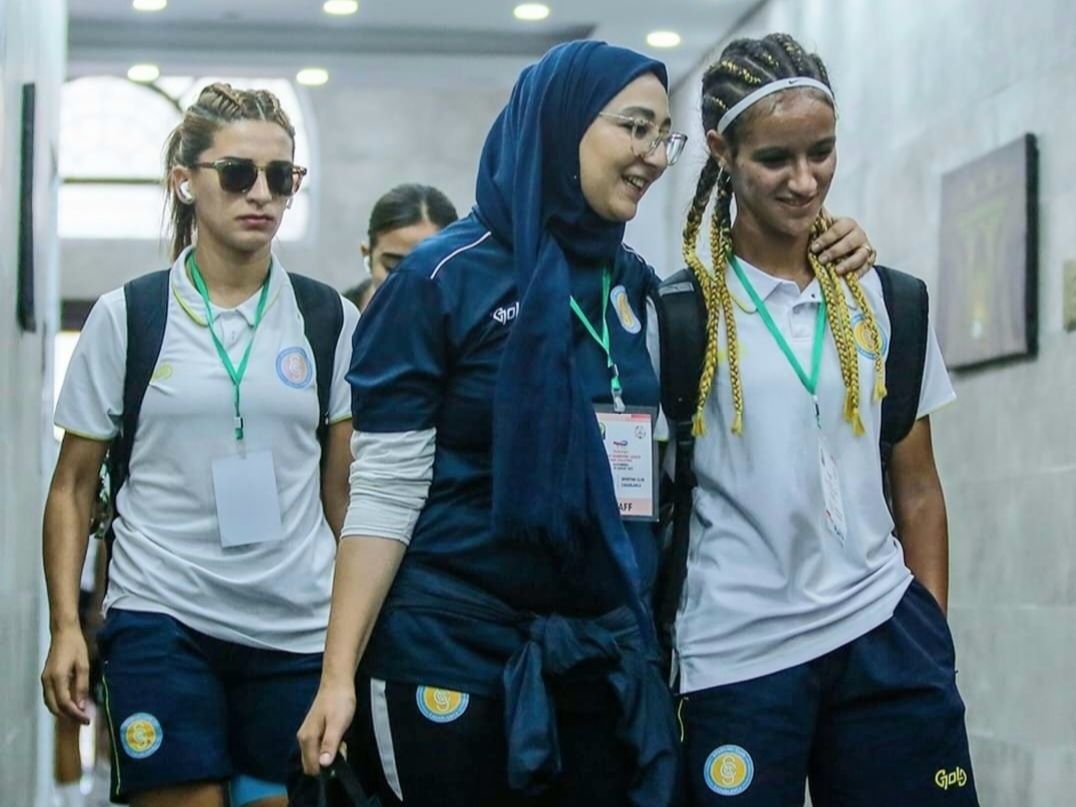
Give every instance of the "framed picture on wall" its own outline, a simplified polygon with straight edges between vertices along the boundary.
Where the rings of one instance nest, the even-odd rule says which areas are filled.
[[[16,304],[17,320],[22,331],[36,331],[34,239],[34,169],[36,101],[36,88],[34,83],[27,83],[22,85],[22,100],[20,164],[20,192],[18,242]]]
[[[1034,135],[1030,134],[942,176],[939,292],[936,307],[936,329],[948,366],[953,369],[969,368],[1036,353],[1038,332],[1037,309],[1037,149]]]

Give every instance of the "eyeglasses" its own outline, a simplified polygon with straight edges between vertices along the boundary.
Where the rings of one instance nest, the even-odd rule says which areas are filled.
[[[287,161],[272,161],[261,166],[250,159],[228,157],[209,163],[195,163],[190,167],[214,169],[217,173],[221,188],[229,193],[245,193],[251,189],[257,181],[259,173],[264,171],[268,188],[273,195],[282,196],[291,196],[298,191],[303,178],[307,173],[307,169]]]
[[[682,153],[687,141],[686,134],[674,132],[661,132],[654,123],[643,118],[639,118],[608,112],[600,112],[598,116],[611,120],[618,121],[624,129],[629,131],[632,141],[632,151],[637,157],[644,158],[653,154],[658,147],[664,145],[666,161],[669,166],[675,165]]]

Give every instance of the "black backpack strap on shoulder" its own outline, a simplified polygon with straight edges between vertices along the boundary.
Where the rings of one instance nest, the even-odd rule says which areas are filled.
[[[328,285],[305,276],[289,273],[299,310],[303,318],[305,335],[312,349],[319,406],[317,437],[323,449],[329,424],[332,382],[334,373],[337,343],[344,322],[343,303],[337,291]],[[323,450],[322,461],[326,457]]]
[[[119,431],[110,444],[108,455],[109,487],[113,509],[116,502],[116,495],[126,480],[141,407],[162,347],[167,321],[170,270],[166,269],[141,276],[123,285],[126,314],[126,356],[122,413]]]
[[[704,300],[693,273],[687,268],[667,278],[658,287],[654,302],[657,314],[660,343],[660,360],[662,409],[669,423],[676,446],[675,479],[673,489],[672,535],[665,552],[655,590],[655,615],[663,640],[668,642],[678,608],[686,572],[690,521],[696,480],[693,469],[694,438],[692,430],[698,397],[698,387],[705,355],[707,318]]]
[[[887,394],[882,402],[881,413],[882,417],[880,443],[883,471],[887,468],[893,447],[908,435],[916,421],[925,365],[929,320],[929,298],[926,284],[920,279],[908,274],[882,266],[876,266],[890,323],[890,343],[885,365]]]
[[[658,317],[658,328],[660,340],[661,391],[663,413],[671,421],[693,420],[698,398],[698,387],[705,355],[707,315],[703,298],[696,279],[690,269],[683,269],[661,282],[658,287],[655,301]]]

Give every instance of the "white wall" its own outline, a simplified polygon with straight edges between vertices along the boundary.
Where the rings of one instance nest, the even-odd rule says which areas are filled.
[[[64,67],[67,11],[62,0],[0,0],[0,289],[0,441],[0,770],[0,803],[29,806],[47,786],[51,770],[43,769],[38,747],[46,744],[38,678],[41,661],[39,626],[43,606],[41,593],[40,524],[44,477],[51,472],[51,430],[46,424],[51,415],[51,348],[58,310],[55,223],[55,189],[52,178],[58,128],[58,100]],[[34,334],[19,331],[15,317],[19,204],[21,88],[24,81],[37,83],[35,202],[35,249],[38,328]]]
[[[827,64],[838,98],[840,167],[828,207],[859,218],[879,251],[881,262],[924,276],[937,295],[941,175],[1032,131],[1038,136],[1040,151],[1040,354],[1036,360],[955,376],[959,404],[933,417],[935,446],[948,501],[952,550],[951,618],[983,807],[1057,807],[1076,803],[1076,427],[1076,338],[1061,327],[1062,262],[1076,258],[1072,237],[1076,220],[1076,11],[1071,0],[953,0],[939,3],[884,0],[768,0],[729,37],[785,31],[819,52]],[[678,235],[703,159],[698,96],[703,68],[718,54],[719,47],[673,97],[674,121],[692,134],[688,153],[665,181],[665,204],[645,207],[636,228],[652,226],[673,236],[650,258],[666,272],[682,265]]]

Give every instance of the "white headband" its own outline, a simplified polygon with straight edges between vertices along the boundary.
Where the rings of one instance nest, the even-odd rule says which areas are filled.
[[[798,87],[809,87],[823,92],[831,101],[835,100],[831,89],[821,82],[812,78],[800,77],[794,77],[785,79],[779,79],[759,87],[736,104],[723,115],[718,122],[717,129],[718,134],[722,134],[743,112],[763,98],[771,94]]]

